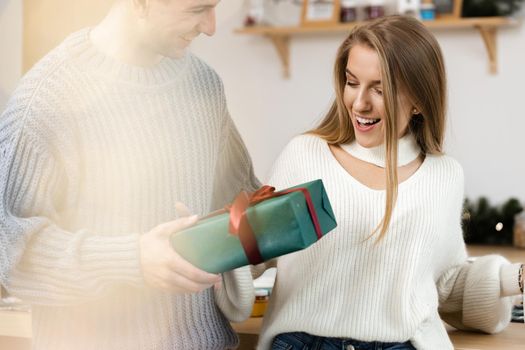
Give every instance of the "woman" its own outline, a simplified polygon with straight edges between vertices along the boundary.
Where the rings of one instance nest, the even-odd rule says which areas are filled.
[[[317,128],[292,140],[275,163],[269,183],[280,189],[319,178],[323,180],[338,221],[338,227],[310,248],[278,259],[276,282],[260,336],[259,349],[433,349],[440,350],[453,348],[440,317],[457,328],[494,332],[502,330],[510,321],[512,304],[509,296],[519,294],[523,282],[520,274],[521,264],[511,264],[501,256],[485,256],[469,264],[461,229],[464,178],[461,166],[442,152],[445,127],[446,85],[443,58],[437,41],[421,23],[410,17],[394,16],[380,19],[355,28],[339,48],[334,70],[336,98],[329,112]]]

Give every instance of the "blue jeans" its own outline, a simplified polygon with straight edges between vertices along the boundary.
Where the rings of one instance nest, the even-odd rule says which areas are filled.
[[[316,336],[301,332],[293,332],[291,333],[285,333],[277,335],[274,339],[271,348],[274,350],[354,350],[416,350],[409,341],[402,343],[365,342],[347,338],[329,338]]]

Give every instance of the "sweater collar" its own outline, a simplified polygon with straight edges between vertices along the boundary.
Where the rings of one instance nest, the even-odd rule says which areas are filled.
[[[158,63],[151,67],[145,67],[135,66],[121,62],[99,51],[92,43],[90,37],[90,32],[92,28],[85,28],[69,35],[64,42],[65,47],[70,56],[74,59],[78,60],[79,66],[83,69],[90,69],[109,79],[144,85],[159,85],[171,82],[179,77],[189,61],[189,53],[185,53],[183,57],[176,59],[165,57]]]
[[[375,147],[369,148],[363,147],[355,140],[348,144],[341,144],[341,148],[356,158],[375,165],[385,168],[386,160],[386,148],[385,143]],[[398,167],[406,165],[416,159],[420,155],[421,150],[412,134],[410,133],[398,140]]]

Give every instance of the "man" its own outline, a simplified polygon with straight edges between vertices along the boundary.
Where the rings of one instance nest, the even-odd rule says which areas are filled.
[[[105,19],[98,26],[74,33],[38,63],[23,79],[0,119],[0,280],[10,293],[32,304],[34,349],[220,349],[236,347],[237,339],[226,318],[237,321],[245,319],[254,293],[240,293],[253,282],[248,269],[238,269],[220,276],[202,271],[182,259],[169,245],[168,236],[195,223],[197,216],[187,216],[188,210],[201,215],[229,202],[240,188],[252,189],[257,186],[249,157],[228,113],[221,79],[208,67],[185,49],[201,33],[212,36],[216,28],[214,10],[219,0],[117,0]]]

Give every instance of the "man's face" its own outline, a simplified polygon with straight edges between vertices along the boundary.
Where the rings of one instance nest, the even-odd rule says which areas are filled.
[[[144,15],[143,22],[143,45],[154,53],[164,56],[175,58],[182,56],[186,48],[194,38],[203,33],[209,36],[213,35],[215,31],[215,8],[220,0],[149,0],[149,5]]]

